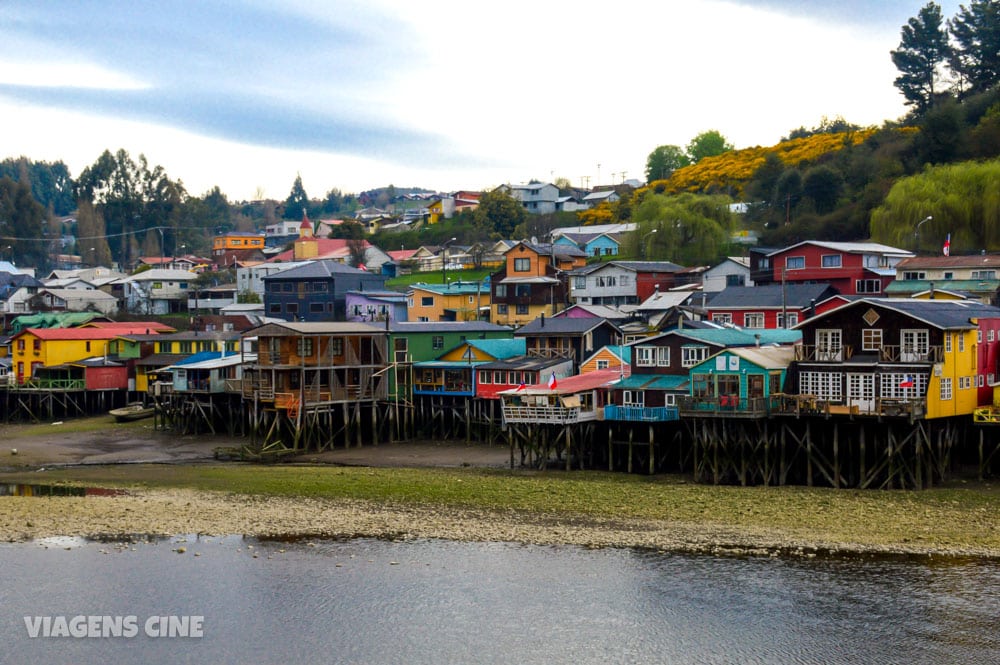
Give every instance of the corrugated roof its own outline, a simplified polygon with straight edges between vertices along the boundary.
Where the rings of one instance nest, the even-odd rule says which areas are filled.
[[[262,277],[264,281],[273,280],[279,281],[307,279],[321,277],[330,277],[336,275],[362,276],[367,275],[378,276],[371,272],[358,269],[340,262],[329,260],[315,260],[301,266]]]
[[[497,359],[509,358],[526,354],[526,340],[523,338],[512,338],[510,339],[478,339],[466,340],[467,344]]]
[[[563,364],[568,361],[563,358],[550,358],[524,355],[522,356],[516,356],[493,362],[489,362],[478,366],[481,370],[505,370],[528,371],[538,371]]]
[[[686,389],[689,384],[689,375],[663,375],[633,374],[626,377],[614,385],[614,389],[649,390],[661,390],[676,391]]]
[[[873,306],[884,307],[907,315],[941,329],[972,329],[976,327],[970,320],[981,318],[1000,318],[1000,308],[990,305],[986,305],[974,300],[930,300],[903,298],[865,298],[813,317],[799,324],[795,328],[800,329],[832,315],[841,313],[847,308]]]
[[[906,258],[898,263],[895,268],[912,270],[919,269],[937,269],[1000,267],[1000,255],[986,254],[977,254],[975,255],[923,256]]]
[[[483,332],[513,332],[513,328],[483,321],[461,321],[439,322],[408,322],[392,320],[389,325],[390,332],[395,333],[444,333],[444,332],[469,334]]]
[[[916,293],[929,291],[932,285],[939,290],[977,292],[982,293],[1000,291],[1000,280],[895,280],[888,284],[884,290],[885,293]]]
[[[614,323],[602,318],[561,318],[539,317],[516,330],[514,335],[540,335],[547,334],[562,335],[575,334],[582,335],[603,325],[611,326],[616,331],[620,331]]]
[[[511,389],[499,392],[499,394],[506,395],[524,394],[529,395],[563,395],[572,394],[609,386],[621,378],[619,371],[615,370],[599,370],[583,374],[564,377],[557,377],[557,385],[555,389],[548,389],[549,376],[542,376],[542,381],[537,384],[528,385],[524,390]]]
[[[845,253],[867,253],[888,254],[900,256],[913,256],[913,253],[907,250],[872,242],[839,242],[808,240],[794,244],[788,247],[776,250],[767,255],[771,256],[782,253],[804,245],[810,245],[833,250]]]

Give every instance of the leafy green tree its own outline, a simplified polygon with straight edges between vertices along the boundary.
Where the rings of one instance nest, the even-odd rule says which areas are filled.
[[[939,254],[946,235],[951,233],[951,250],[953,255],[980,251],[995,252],[1000,250],[1000,159],[982,162],[965,162],[928,168],[917,175],[901,178],[895,183],[882,204],[871,213],[871,239],[888,244]],[[919,236],[915,235],[915,226],[929,214],[933,219],[920,227]],[[918,239],[920,247],[913,247]]]
[[[501,188],[485,191],[480,198],[478,206],[472,214],[476,225],[493,233],[499,238],[512,239],[515,228],[524,223],[527,215],[522,203]]]
[[[24,182],[30,186],[33,198],[45,207],[50,208],[55,215],[67,215],[76,207],[73,195],[73,183],[66,165],[61,161],[53,163],[32,161],[23,156],[16,158],[8,158],[0,162],[0,177],[9,177],[16,181]]]
[[[714,263],[725,255],[734,223],[728,206],[731,201],[728,197],[716,195],[708,196],[685,193],[675,196],[656,194],[647,195],[635,208],[633,218],[637,225],[637,229],[626,242],[626,248],[632,256],[649,260],[664,259],[684,265],[702,265]]]
[[[283,218],[296,220],[301,219],[308,212],[309,204],[309,200],[302,183],[301,175],[297,174],[289,195],[285,201]]]
[[[786,170],[786,166],[780,157],[775,152],[769,152],[764,156],[764,161],[755,171],[750,181],[745,188],[746,192],[752,199],[765,202],[770,202],[775,194],[775,186],[782,173]]]
[[[1,177],[0,182],[0,243],[10,254],[20,264],[44,269],[50,266],[48,247],[44,241],[44,226],[46,218],[46,209],[33,198],[29,184],[23,181],[17,182],[8,177]]]
[[[706,157],[721,155],[726,152],[733,150],[734,146],[728,142],[720,132],[716,130],[708,130],[697,135],[689,142],[686,148],[687,155],[691,163],[696,163]]]
[[[366,234],[364,226],[358,222],[349,220],[332,227],[328,235],[329,238],[337,238],[355,240],[364,238]]]
[[[954,100],[946,100],[934,106],[921,118],[919,125],[921,130],[915,141],[915,147],[921,163],[940,164],[949,162],[963,155],[966,143],[966,129],[961,106]]]
[[[690,159],[680,147],[675,145],[661,145],[654,149],[647,157],[645,173],[647,182],[667,179],[676,170],[690,164]]]
[[[901,39],[899,48],[890,52],[893,63],[901,74],[895,79],[894,84],[904,96],[907,105],[912,106],[918,114],[922,114],[931,106],[938,91],[936,87],[941,66],[948,61],[951,51],[941,12],[941,7],[932,1],[919,10],[917,17],[911,18],[901,29]]]
[[[812,200],[817,213],[824,214],[832,212],[836,207],[843,185],[843,179],[841,175],[828,166],[822,165],[809,169],[804,175],[802,185],[802,194]]]
[[[948,21],[949,30],[955,42],[949,66],[959,79],[961,96],[983,92],[1000,82],[1000,3],[995,0],[972,0],[968,6],[960,4],[957,15]]]

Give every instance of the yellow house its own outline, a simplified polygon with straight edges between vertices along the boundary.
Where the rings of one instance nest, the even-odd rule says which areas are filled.
[[[462,321],[477,321],[481,312],[490,310],[490,293],[488,285],[478,282],[453,281],[446,285],[428,284],[413,284],[407,294],[407,320],[413,322]]]
[[[121,334],[121,329],[115,330],[91,328],[27,328],[14,336],[11,341],[12,353],[12,370],[18,383],[23,383],[34,374],[36,368],[44,366],[53,366],[77,361],[93,357],[108,355],[109,341]]]
[[[263,234],[253,233],[230,232],[223,235],[213,237],[213,255],[219,255],[234,250],[263,249],[265,245],[264,241],[265,237]]]
[[[444,216],[444,212],[443,201],[440,199],[436,199],[427,206],[428,214],[428,224],[437,224]]]

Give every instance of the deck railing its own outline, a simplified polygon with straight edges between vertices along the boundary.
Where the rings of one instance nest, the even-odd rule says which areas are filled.
[[[35,377],[31,377],[19,384],[11,384],[13,390],[33,390],[56,391],[74,391],[86,389],[86,379],[48,379]]]
[[[735,395],[731,396],[700,397],[684,396],[676,398],[680,416],[723,416],[760,417],[768,415],[774,406],[772,398],[766,397],[744,398]]]
[[[525,406],[503,405],[503,420],[508,423],[545,423],[564,424],[592,420],[596,420],[596,411],[583,411],[578,407],[544,406]]]
[[[679,411],[677,407],[671,407],[667,406],[657,407],[624,406],[618,405],[605,405],[604,410],[604,419],[609,420],[639,422],[665,422],[679,419]]]

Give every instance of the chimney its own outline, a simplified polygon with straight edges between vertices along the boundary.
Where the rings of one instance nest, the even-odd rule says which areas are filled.
[[[810,318],[815,317],[816,313],[816,302],[815,298],[814,298],[810,300],[810,307],[809,314]]]
[[[545,322],[545,315],[543,311],[540,315],[540,326],[544,328]]]
[[[934,300],[935,298],[935,287],[934,282],[930,282],[929,289],[929,299]]]
[[[761,334],[756,332],[754,336],[755,340],[755,346],[759,348],[761,345]]]

